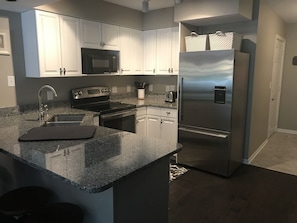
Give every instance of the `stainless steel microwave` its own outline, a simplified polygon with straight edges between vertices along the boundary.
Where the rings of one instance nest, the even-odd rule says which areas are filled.
[[[85,74],[115,74],[119,73],[119,51],[109,50],[94,49],[86,48],[81,48],[82,62],[82,73]]]

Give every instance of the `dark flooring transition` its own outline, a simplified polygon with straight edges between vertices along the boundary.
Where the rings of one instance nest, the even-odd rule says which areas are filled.
[[[169,210],[169,223],[267,223],[297,223],[297,177],[292,175],[285,174],[249,165],[243,165],[229,178],[225,178],[200,171],[191,169],[186,173],[170,183]]]

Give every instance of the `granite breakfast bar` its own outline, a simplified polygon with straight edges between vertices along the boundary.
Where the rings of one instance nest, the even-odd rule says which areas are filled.
[[[181,149],[181,145],[155,139],[139,136],[135,134],[97,126],[94,138],[79,140],[40,141],[26,142],[19,142],[18,138],[32,128],[40,125],[34,118],[36,114],[28,113],[6,117],[1,117],[0,138],[0,182],[6,182],[0,184],[1,193],[19,187],[27,185],[38,185],[50,189],[53,193],[53,200],[74,203],[81,207],[85,214],[85,223],[99,223],[146,222],[163,223],[168,221],[169,171],[169,157]],[[52,114],[65,113],[86,113],[83,125],[92,125],[92,113],[68,108],[68,110],[53,110]]]

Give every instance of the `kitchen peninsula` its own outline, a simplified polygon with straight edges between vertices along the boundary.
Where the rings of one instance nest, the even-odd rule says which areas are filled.
[[[85,211],[85,223],[140,222],[146,222],[163,223],[168,221],[168,207],[169,157],[181,149],[181,145],[156,139],[139,136],[135,134],[97,126],[94,138],[83,140],[37,141],[29,142],[19,142],[18,138],[31,129],[40,125],[36,118],[36,112],[29,112],[20,115],[1,117],[0,138],[0,154],[1,180],[5,185],[0,184],[2,192],[26,185],[38,185],[50,189],[53,193],[53,200],[74,203],[78,205]],[[69,108],[65,110],[52,109],[51,114],[72,113],[85,113],[83,125],[91,125],[93,113]]]

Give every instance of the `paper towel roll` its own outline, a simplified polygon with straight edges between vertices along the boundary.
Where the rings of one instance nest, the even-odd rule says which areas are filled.
[[[138,89],[138,99],[139,99],[143,100],[145,97],[145,89]]]

